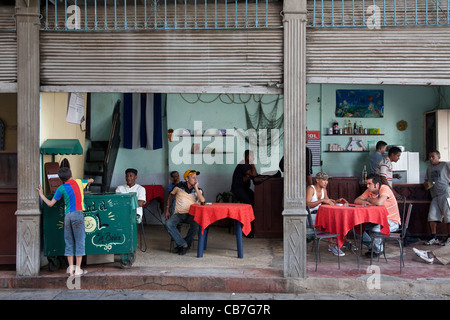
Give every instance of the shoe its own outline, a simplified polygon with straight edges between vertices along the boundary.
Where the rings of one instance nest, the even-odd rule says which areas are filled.
[[[445,246],[450,245],[450,237],[448,237],[446,241],[440,243],[441,246]]]
[[[83,269],[84,270],[80,270],[82,271],[77,273],[76,271],[74,274],[74,276],[76,276],[80,277],[85,275],[89,272],[87,270]]]
[[[425,242],[424,241],[424,245],[439,245],[440,243],[438,239],[437,238],[433,238],[429,240]]]
[[[413,250],[417,256],[429,264],[433,264],[434,260],[434,258],[429,258],[428,253],[428,251],[423,250],[419,250],[415,248],[413,248]]]
[[[365,253],[365,256],[368,258],[372,258],[370,257],[377,258],[378,258],[380,254],[381,253],[378,253],[374,251],[372,255],[372,251],[369,250],[369,251]]]
[[[345,253],[338,248],[336,247],[338,246],[328,246],[328,251],[332,252],[335,256],[345,256]]]
[[[178,254],[181,255],[185,255],[189,249],[189,247],[179,247],[178,250]]]

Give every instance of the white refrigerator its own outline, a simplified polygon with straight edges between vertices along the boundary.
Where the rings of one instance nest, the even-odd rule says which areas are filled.
[[[419,156],[419,152],[402,152],[400,158],[396,163],[392,162],[393,168],[393,174],[400,174],[400,179],[393,179],[393,183],[421,184],[420,177]]]

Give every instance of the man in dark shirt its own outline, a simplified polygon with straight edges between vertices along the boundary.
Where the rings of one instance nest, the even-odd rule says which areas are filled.
[[[234,171],[232,181],[231,191],[236,197],[240,201],[244,203],[252,205],[254,208],[254,192],[250,188],[251,184],[251,180],[258,176],[254,163],[254,155],[252,151],[246,150],[244,154],[244,162],[237,165]],[[248,236],[249,237],[253,237],[253,220],[252,222],[252,230]]]

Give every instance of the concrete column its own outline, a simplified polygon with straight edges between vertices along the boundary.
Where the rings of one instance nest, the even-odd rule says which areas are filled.
[[[16,215],[17,219],[17,239],[16,268],[18,276],[31,276],[39,274],[40,260],[40,215],[38,194],[35,188],[39,185],[40,162],[39,150],[40,104],[39,57],[39,29],[40,25],[38,0],[16,0],[17,59],[17,101],[18,123],[18,199]]]
[[[306,80],[305,63],[306,48],[305,44],[306,38],[306,0],[284,0],[283,14],[284,18],[284,138],[284,209],[283,213],[284,219],[284,277],[306,277],[306,203],[305,196],[306,192],[305,143],[306,117]]]

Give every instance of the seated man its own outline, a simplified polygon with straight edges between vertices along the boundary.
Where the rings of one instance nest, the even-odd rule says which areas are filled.
[[[336,201],[329,198],[328,197],[326,188],[328,184],[328,177],[327,173],[323,172],[318,172],[315,177],[315,184],[307,187],[306,192],[306,205],[309,207],[313,225],[308,227],[314,228],[316,214],[320,205],[323,204],[333,205],[337,203],[348,203],[345,199],[341,198]],[[335,255],[343,256],[345,255],[336,245],[336,244],[330,241],[330,244],[328,250]]]
[[[137,194],[137,198],[139,206],[137,209],[137,222],[140,223],[142,222],[143,208],[145,204],[146,200],[146,193],[145,188],[138,184],[136,184],[138,170],[132,168],[128,168],[125,172],[125,176],[126,184],[118,186],[115,191],[117,193],[127,193],[134,192]]]
[[[385,206],[388,212],[387,218],[389,223],[390,232],[396,231],[401,223],[397,201],[392,191],[388,185],[382,184],[380,176],[373,174],[369,174],[367,178],[367,190],[355,200],[355,204],[368,205]],[[366,235],[363,235],[363,243],[369,248],[369,252],[366,253],[367,258],[371,256],[371,251],[373,251],[373,256],[376,257],[383,251],[382,245],[382,241],[380,238],[376,238],[374,242],[374,248],[371,248],[370,238]],[[380,233],[381,228],[380,225],[376,225],[368,222],[365,229],[369,234],[376,233]]]
[[[198,186],[197,176],[200,172],[193,170],[187,170],[184,175],[185,182],[178,183],[169,194],[165,214],[166,221],[165,225],[167,230],[177,246],[174,251],[182,256],[188,251],[192,244],[193,239],[198,229],[198,224],[194,221],[194,217],[189,214],[189,210],[191,205],[197,202],[204,203],[205,201],[202,190]],[[186,238],[184,240],[176,226],[181,223],[185,223],[190,225]],[[170,209],[174,200],[175,200],[173,214],[171,215]]]
[[[168,185],[168,191],[171,192],[176,185],[181,182],[180,181],[179,172],[177,171],[171,171],[170,174],[170,181]]]

